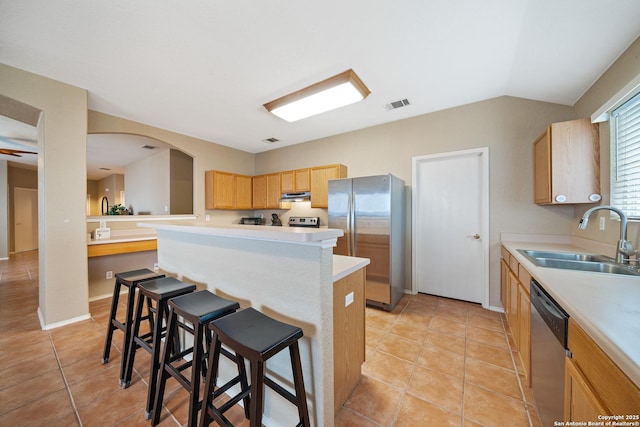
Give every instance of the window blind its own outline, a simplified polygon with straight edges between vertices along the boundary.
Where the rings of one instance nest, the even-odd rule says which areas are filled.
[[[611,204],[619,208],[630,218],[640,219],[640,93],[612,112],[613,135],[615,139],[613,158],[614,163],[611,176]]]

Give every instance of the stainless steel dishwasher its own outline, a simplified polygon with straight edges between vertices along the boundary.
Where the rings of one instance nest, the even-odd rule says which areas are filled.
[[[530,284],[531,318],[531,370],[532,390],[543,426],[553,426],[555,421],[563,421],[565,357],[569,354],[567,347],[567,333],[569,316],[533,278]]]

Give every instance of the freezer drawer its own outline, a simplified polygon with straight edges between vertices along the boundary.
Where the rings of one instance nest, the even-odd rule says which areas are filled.
[[[387,283],[383,283],[372,281],[367,279],[366,283],[365,296],[368,302],[376,302],[389,305],[391,302],[391,286]]]

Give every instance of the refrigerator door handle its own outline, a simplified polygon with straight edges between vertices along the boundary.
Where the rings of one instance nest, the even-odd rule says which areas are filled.
[[[346,232],[347,246],[347,255],[353,256],[352,237],[353,239],[352,226],[353,215],[352,202],[352,194],[348,192],[347,201],[347,222],[346,220],[347,228]]]
[[[352,223],[351,226],[352,231],[351,234],[351,238],[352,242],[351,247],[351,256],[357,256],[357,233],[356,210],[356,198],[354,192],[351,196],[351,210],[350,215]]]

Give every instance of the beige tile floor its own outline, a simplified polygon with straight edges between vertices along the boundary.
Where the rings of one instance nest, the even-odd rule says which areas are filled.
[[[540,426],[530,390],[522,382],[523,378],[516,354],[510,351],[509,334],[505,333],[503,315],[481,309],[478,305],[425,295],[406,296],[391,314],[368,307],[366,315],[367,351],[362,380],[336,417],[336,426]],[[91,319],[48,331],[41,331],[37,316],[38,298],[38,260],[36,251],[12,255],[8,261],[0,261],[0,420],[0,426],[149,426],[143,415],[146,396],[149,356],[144,352],[138,352],[132,386],[123,391],[118,385],[121,333],[116,331],[110,362],[104,366],[100,363],[109,310],[110,298],[90,303]],[[185,425],[187,417],[187,393],[170,379],[160,426]],[[248,425],[238,407],[230,416],[236,425]]]

